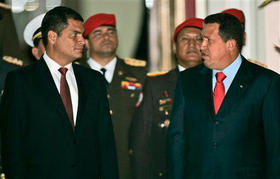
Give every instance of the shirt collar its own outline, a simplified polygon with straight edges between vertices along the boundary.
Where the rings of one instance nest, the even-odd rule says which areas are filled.
[[[221,70],[215,70],[214,68],[213,73],[213,77],[215,77],[215,74],[218,72],[223,72],[227,77],[227,78],[231,76],[233,76],[233,78],[234,78],[242,62],[242,59],[240,53],[237,58],[228,66],[225,69]]]
[[[181,72],[185,70],[187,68],[185,68],[179,64],[176,66],[178,66],[179,72]]]
[[[219,70],[212,70],[212,84],[215,84],[216,82],[216,78],[215,76],[217,72],[223,72],[226,76],[227,77],[223,80],[225,88],[225,92],[227,92],[230,86],[238,71],[241,65],[242,61],[241,55],[239,54],[237,58],[234,60],[232,64],[231,64],[221,71]],[[214,92],[214,89],[215,85],[212,85],[212,89]]]
[[[107,64],[104,66],[101,65],[92,58],[89,58],[87,61],[87,62],[91,68],[102,73],[100,69],[103,68],[107,69],[106,70],[106,72],[110,72],[114,71],[115,66],[117,62],[117,58],[115,58],[117,57],[113,58],[113,60],[112,60]]]
[[[43,56],[44,59],[51,72],[55,72],[53,71],[57,72],[59,68],[63,67],[61,66],[55,61],[48,56],[46,52],[45,52]],[[69,64],[65,66],[63,66],[69,70],[69,71],[73,72],[73,70],[72,63]]]

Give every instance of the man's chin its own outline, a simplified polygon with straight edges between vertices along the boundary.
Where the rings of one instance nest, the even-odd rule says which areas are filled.
[[[82,53],[79,53],[75,55],[76,60],[77,59],[82,57]]]
[[[201,58],[201,56],[195,53],[191,54],[190,54],[186,56],[186,59],[194,61],[199,61]]]

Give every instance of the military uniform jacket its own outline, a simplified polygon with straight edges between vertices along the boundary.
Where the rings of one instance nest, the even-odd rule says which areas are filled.
[[[110,110],[111,115],[113,123],[114,132],[116,144],[119,170],[120,179],[131,179],[131,173],[130,160],[128,140],[129,129],[130,129],[132,117],[135,111],[136,105],[138,101],[139,96],[146,77],[146,68],[143,66],[135,66],[134,61],[130,62],[119,58],[117,58],[117,62],[115,68],[113,78],[108,88],[108,92],[107,96],[109,100]]]
[[[163,75],[156,76],[147,78],[144,90],[144,97],[142,102],[140,106],[136,111],[135,115],[133,119],[131,131],[131,147],[133,151],[132,163],[133,171],[133,179],[149,179],[166,178],[166,136],[169,123],[173,100],[175,87],[177,80],[177,76],[180,71],[176,68]]]
[[[7,73],[10,71],[11,71],[19,67],[20,66],[15,65],[11,63],[9,63],[3,60],[1,56],[0,57],[0,93],[1,91],[0,95],[0,99],[1,101],[1,97],[4,89],[4,85]]]

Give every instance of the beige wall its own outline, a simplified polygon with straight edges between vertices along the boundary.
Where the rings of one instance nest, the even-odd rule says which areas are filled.
[[[85,20],[90,16],[96,13],[104,12],[105,13],[115,13],[117,20],[117,25],[119,37],[119,42],[118,55],[121,57],[131,57],[134,53],[135,47],[138,41],[138,36],[141,29],[143,13],[143,7],[142,0],[61,0],[62,4],[72,8],[79,12]],[[24,61],[26,61],[27,64],[31,62],[30,59],[30,55],[29,47],[25,43],[23,39],[23,32],[25,27],[28,22],[36,16],[42,13],[46,12],[45,0],[38,0],[40,4],[39,8],[34,11],[30,12],[25,11],[20,13],[14,14],[14,18],[16,25],[17,31],[22,49]]]
[[[276,1],[278,2],[273,2],[264,7],[264,11],[265,15],[264,17],[265,21],[265,49],[263,49],[266,53],[265,55],[266,63],[270,69],[271,69],[279,73],[280,73],[280,55],[279,51],[276,50],[274,46],[275,46],[274,43],[279,43],[280,41],[280,1]]]

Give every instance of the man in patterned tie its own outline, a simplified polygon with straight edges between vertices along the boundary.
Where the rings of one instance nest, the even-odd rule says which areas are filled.
[[[168,141],[169,179],[193,178],[200,179],[235,179],[244,178],[249,179],[278,178],[280,169],[280,92],[280,78],[279,74],[248,61],[240,54],[242,49],[244,32],[240,21],[232,15],[225,13],[220,13],[207,16],[204,20],[204,24],[202,32],[203,40],[201,46],[203,64],[184,71],[179,78],[176,89],[171,121],[168,131]]]
[[[8,179],[23,178],[37,179],[42,178],[57,179],[68,178],[77,179],[81,178],[88,179],[118,179],[118,170],[112,124],[106,92],[105,81],[101,74],[97,72],[83,67],[72,62],[76,59],[81,57],[83,48],[85,42],[82,34],[84,30],[82,17],[75,11],[67,7],[59,6],[47,12],[43,19],[41,28],[43,42],[46,48],[46,51],[38,62],[15,71],[8,74],[5,89],[1,103],[1,111],[0,115],[3,146],[2,151],[4,171]]]

